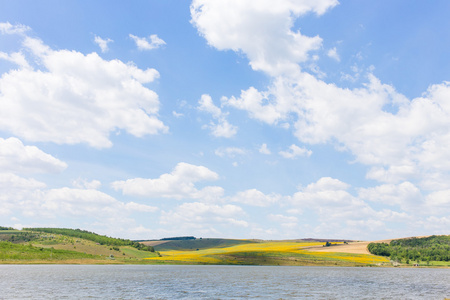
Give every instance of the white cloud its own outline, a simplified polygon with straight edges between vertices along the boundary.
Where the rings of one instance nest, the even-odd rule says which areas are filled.
[[[436,234],[448,235],[448,228],[450,228],[450,218],[448,217],[439,217],[431,216],[426,219],[426,222],[423,222],[423,225],[426,229],[431,230]]]
[[[129,202],[124,204],[125,209],[129,211],[143,212],[150,213],[156,212],[158,209],[157,207],[149,206],[150,205],[141,204],[133,202]]]
[[[363,219],[370,216],[374,211],[363,201],[355,197],[348,192],[349,185],[339,180],[328,177],[323,177],[316,182],[308,185],[292,196],[291,201],[295,207],[303,208],[311,208],[319,214],[321,220],[326,220],[327,218],[330,220]]]
[[[340,62],[340,57],[338,53],[337,54],[337,50],[335,46],[334,48],[328,50],[327,54],[328,56],[329,57],[337,61],[338,62]]]
[[[109,51],[109,48],[108,43],[110,43],[114,41],[108,38],[106,39],[104,39],[96,35],[94,39],[94,41],[100,48],[103,54],[104,53]]]
[[[172,111],[172,115],[177,118],[180,118],[184,116],[182,113],[179,113],[175,111]]]
[[[218,137],[230,138],[236,135],[237,131],[237,127],[231,124],[226,120],[225,119],[221,119],[216,123],[212,122],[208,125],[206,127],[210,129],[213,136]]]
[[[307,73],[302,73],[295,79],[278,77],[265,93],[252,88],[243,91],[239,99],[232,97],[224,99],[224,104],[248,111],[250,117],[274,125],[284,122],[293,122],[294,135],[302,142],[308,144],[331,143],[340,151],[347,150],[353,154],[357,162],[370,166],[367,178],[389,183],[399,183],[403,181],[417,181],[421,188],[432,190],[449,188],[450,176],[450,154],[446,151],[450,146],[450,108],[446,100],[450,95],[450,83],[444,83],[431,86],[426,94],[410,101],[402,95],[397,93],[393,87],[382,83],[372,75],[368,75],[369,81],[364,87],[352,90],[340,88],[333,84],[328,84]],[[395,107],[394,111],[386,111],[384,107]]]
[[[215,154],[220,157],[224,157],[226,156],[232,158],[239,156],[246,155],[247,153],[248,152],[244,149],[236,147],[228,147],[224,148],[219,148],[215,150]]]
[[[18,193],[17,192],[21,193],[22,191],[37,190],[35,189],[45,188],[46,184],[38,181],[34,179],[27,179],[16,175],[11,173],[5,173],[1,172],[0,175],[0,186],[2,190],[2,195],[5,201],[9,199],[8,191],[14,191],[10,194]]]
[[[86,181],[88,180],[84,179],[78,178],[80,179],[74,180],[73,179],[72,184],[75,188],[80,189],[99,189],[101,186],[101,182],[98,180]]]
[[[130,34],[129,33],[129,37],[133,39],[135,42],[139,50],[151,50],[156,49],[164,45],[166,45],[165,41],[161,39],[155,34],[151,35],[147,38],[143,37],[143,38]]]
[[[284,230],[289,229],[295,229],[298,225],[298,218],[293,216],[286,216],[279,214],[269,214],[268,217],[269,220],[273,222],[277,223],[281,226],[282,226]]]
[[[0,173],[0,190],[2,191],[0,195],[0,215],[6,216],[11,215],[13,211],[20,210],[24,212],[35,209],[34,202],[31,200],[36,197],[37,191],[40,189],[46,188],[46,184],[33,179],[29,179],[18,176],[11,173]],[[28,205],[29,202],[34,205]]]
[[[285,113],[280,107],[276,107],[273,102],[273,98],[269,99],[269,92],[259,92],[256,88],[251,87],[247,90],[241,92],[240,99],[233,96],[229,98],[223,97],[222,101],[224,105],[231,106],[239,109],[248,111],[251,117],[260,120],[269,124],[276,124],[279,120],[283,118]]]
[[[244,53],[255,70],[262,70],[273,77],[273,84],[264,92],[252,87],[242,91],[239,97],[222,97],[222,105],[247,111],[250,117],[272,125],[288,124],[301,142],[310,144],[331,143],[340,151],[346,150],[355,155],[356,161],[371,167],[367,175],[369,179],[395,184],[405,181],[417,181],[420,187],[429,190],[450,188],[450,154],[446,151],[450,146],[450,108],[447,100],[450,96],[450,82],[432,85],[423,96],[410,100],[395,91],[395,87],[385,84],[369,73],[367,83],[360,88],[344,89],[318,79],[313,75],[301,72],[299,64],[308,59],[308,53],[321,45],[320,37],[307,37],[291,30],[294,19],[308,12],[322,14],[328,9],[336,5],[338,1],[323,1],[305,2],[280,1],[275,9],[270,1],[215,1],[195,0],[191,6],[192,22],[202,36],[213,46],[220,50],[231,50]],[[327,51],[330,58],[339,59],[336,47]],[[361,70],[355,65],[356,76],[361,77]]]
[[[446,216],[450,215],[450,189],[442,190],[431,193],[426,197],[425,204],[424,208],[422,208],[423,212],[431,214],[435,216]]]
[[[58,189],[52,189],[45,192],[42,198],[41,210],[47,212],[57,212],[60,214],[71,216],[81,216],[85,215],[96,216],[102,215],[104,216],[113,211],[113,206],[119,204],[117,200],[110,196],[97,190],[83,189],[60,188]]]
[[[303,156],[307,157],[311,156],[312,152],[313,151],[303,148],[301,148],[294,144],[292,144],[287,151],[280,151],[279,154],[285,158],[292,159],[294,159],[298,157]]]
[[[205,94],[204,95],[203,94],[198,102],[199,103],[198,110],[203,111],[211,114],[213,118],[217,119],[223,116],[221,109],[215,105],[214,104],[211,97],[209,95]]]
[[[217,123],[211,121],[209,125],[205,125],[202,127],[210,129],[213,136],[218,137],[222,137],[229,138],[234,136],[237,132],[237,127],[229,123],[226,118],[227,114],[222,112],[222,110],[214,104],[210,96],[205,94],[201,96],[201,98],[198,103],[199,103],[198,110],[211,114],[213,118],[217,120]]]
[[[264,145],[263,143],[259,149],[259,151],[261,154],[270,155],[271,153],[272,152],[268,149],[267,144],[264,143]]]
[[[2,52],[0,52],[0,58],[13,63],[17,65],[21,68],[26,69],[31,69],[31,67],[28,62],[27,62],[24,54],[20,52],[16,52],[9,54]]]
[[[302,210],[308,208],[317,214],[321,220],[331,219],[329,223],[322,222],[317,228],[317,233],[342,228],[340,224],[348,219],[346,233],[357,232],[351,226],[360,226],[369,230],[371,225],[379,231],[386,230],[384,222],[393,222],[394,216],[405,220],[410,216],[390,210],[376,211],[365,202],[397,205],[419,219],[421,213],[435,214],[448,213],[448,204],[445,200],[450,189],[450,123],[450,82],[431,85],[421,97],[408,99],[389,84],[384,84],[372,74],[374,67],[362,68],[357,65],[351,67],[353,74],[343,74],[342,78],[353,81],[366,80],[359,88],[347,89],[321,80],[322,73],[314,63],[319,57],[312,52],[322,46],[321,37],[306,37],[292,27],[295,19],[308,12],[314,12],[319,15],[336,5],[338,1],[279,1],[275,7],[271,1],[258,1],[220,0],[216,1],[194,0],[191,6],[192,23],[209,44],[219,50],[230,50],[246,55],[252,68],[266,73],[271,76],[272,82],[266,89],[259,90],[253,87],[242,90],[239,96],[228,96],[221,99],[222,107],[231,107],[246,111],[251,118],[276,126],[292,130],[295,137],[304,144],[329,144],[339,151],[347,151],[355,157],[354,161],[368,167],[366,178],[376,180],[384,184],[372,188],[360,189],[358,197],[350,194],[348,185],[336,179],[323,178],[303,189],[290,198],[295,206]],[[291,146],[290,151],[280,151],[281,155],[292,158],[297,154],[310,155],[309,150]],[[334,47],[326,52],[330,58],[340,61],[338,50]],[[304,66],[310,66],[311,74],[301,71]],[[354,59],[362,59],[359,53]]]
[[[104,226],[110,224],[124,221],[128,225],[134,221],[128,217],[135,212],[142,212],[151,213],[157,211],[159,208],[133,202],[126,203],[117,200],[109,195],[94,189],[63,188],[47,189],[45,184],[32,179],[26,179],[10,174],[4,174],[0,173],[0,187],[2,190],[0,197],[0,214],[7,216],[13,215],[16,218],[21,216],[37,220],[41,224],[46,224],[50,221],[57,226],[61,225],[66,227],[73,221],[79,223],[82,216],[86,222]]]
[[[218,174],[203,166],[197,166],[185,163],[179,163],[170,174],[164,174],[156,179],[149,179],[139,178],[129,179],[125,181],[116,181],[111,184],[115,190],[121,190],[126,195],[130,195],[150,197],[158,197],[178,199],[189,198],[197,198],[206,194],[195,188],[195,182],[204,181],[216,180],[219,178]],[[210,192],[212,187],[207,187]],[[213,192],[218,193],[216,188]]]
[[[419,206],[424,200],[422,195],[419,189],[414,185],[410,182],[403,182],[397,185],[393,184],[386,184],[370,188],[363,188],[359,190],[359,197],[376,203],[381,203],[389,205],[396,205],[400,206],[403,210],[410,211],[417,210]]]
[[[13,25],[8,22],[4,22],[6,23],[0,23],[0,33],[3,34],[23,34],[28,31],[32,29],[31,28],[27,26],[21,24]]]
[[[281,200],[282,196],[274,193],[267,195],[256,189],[250,189],[244,191],[238,192],[235,196],[231,197],[230,201],[254,206],[265,207],[275,204]]]
[[[161,216],[160,223],[168,228],[176,228],[178,233],[191,235],[195,234],[199,235],[220,236],[224,236],[231,226],[239,228],[245,228],[250,225],[244,220],[240,219],[244,214],[243,210],[239,206],[228,204],[224,205],[207,204],[203,203],[195,202],[193,203],[185,203],[170,211],[166,212],[162,212]]]
[[[4,73],[0,79],[0,83],[2,110],[0,110],[0,129],[11,133],[28,141],[49,141],[61,144],[69,144],[86,143],[99,149],[112,146],[109,136],[110,132],[122,129],[137,137],[141,137],[147,134],[155,134],[167,131],[167,127],[158,119],[159,102],[157,94],[142,85],[158,78],[159,74],[155,69],[142,70],[131,64],[126,64],[118,60],[105,61],[95,53],[85,55],[76,51],[62,50],[55,51],[37,39],[26,37],[22,45],[36,57],[29,61],[37,60],[43,70],[35,70],[24,68]]]
[[[233,0],[208,1],[204,0],[194,0],[191,5],[191,22],[210,45],[220,50],[226,50],[241,51],[247,55],[254,70],[260,70],[274,76],[284,74],[291,74],[299,71],[298,63],[308,60],[308,51],[319,49],[322,41],[320,37],[308,37],[303,35],[298,31],[291,31],[294,22],[294,18],[309,12],[313,12],[320,15],[338,3],[336,0],[308,1],[296,1],[284,0],[278,1],[276,7],[271,0],[251,0],[247,1]]]
[[[298,218],[293,216],[286,216],[279,214],[269,214],[268,217],[271,221],[283,223],[294,223],[298,221]]]
[[[44,152],[34,146],[25,146],[19,139],[11,137],[12,138],[4,139],[0,138],[0,166],[1,172],[23,173],[27,174],[34,173],[57,173],[62,171],[67,168],[67,164]]]

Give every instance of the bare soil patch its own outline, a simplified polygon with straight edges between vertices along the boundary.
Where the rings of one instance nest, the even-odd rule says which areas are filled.
[[[171,241],[169,240],[160,240],[156,241],[144,241],[139,243],[146,245],[147,246],[153,246],[151,247],[159,245],[166,243]]]
[[[385,240],[373,241],[351,242],[347,244],[342,244],[330,246],[329,247],[317,246],[305,247],[304,249],[309,251],[318,252],[336,252],[343,253],[362,254],[366,254],[371,255],[371,254],[367,249],[368,244],[373,242],[376,243],[388,243],[393,239],[389,239]]]

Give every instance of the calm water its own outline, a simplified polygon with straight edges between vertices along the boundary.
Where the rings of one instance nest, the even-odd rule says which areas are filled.
[[[269,299],[437,299],[450,298],[450,269],[418,269],[372,268],[308,267],[217,266],[171,266],[127,265],[123,266],[67,265],[0,265],[0,299],[246,299],[250,298]]]

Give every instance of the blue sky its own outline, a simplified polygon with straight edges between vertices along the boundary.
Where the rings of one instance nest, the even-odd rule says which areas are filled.
[[[151,1],[127,3],[119,1],[0,1],[0,224],[19,228],[35,226],[80,228],[116,237],[145,239],[181,236],[276,239],[316,237],[370,240],[432,234],[448,234],[450,227],[450,100],[449,19],[450,3],[446,1],[292,1],[235,0]]]

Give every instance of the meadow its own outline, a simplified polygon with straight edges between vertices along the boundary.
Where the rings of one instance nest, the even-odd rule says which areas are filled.
[[[300,265],[304,266],[311,265],[350,266],[389,265],[389,259],[380,256],[331,252],[317,252],[309,251],[305,248],[313,246],[319,246],[325,244],[321,242],[300,242],[278,241],[264,241],[258,242],[250,241],[247,243],[230,246],[193,250],[173,250],[159,251],[160,256],[147,258],[146,261],[157,263],[190,264],[208,264],[241,265]]]
[[[322,240],[318,241],[310,240],[297,240],[273,241],[211,238],[169,239],[138,242],[101,236],[94,233],[79,230],[63,229],[51,229],[52,233],[47,231],[21,230],[16,230],[5,228],[0,231],[0,263],[6,264],[15,263],[25,264],[32,263],[85,264],[147,264],[236,265],[325,266],[412,266],[414,264],[396,260],[393,264],[389,257],[370,254],[367,250],[368,242],[336,241]],[[420,266],[441,267],[449,267],[449,261],[433,261],[420,262]]]

